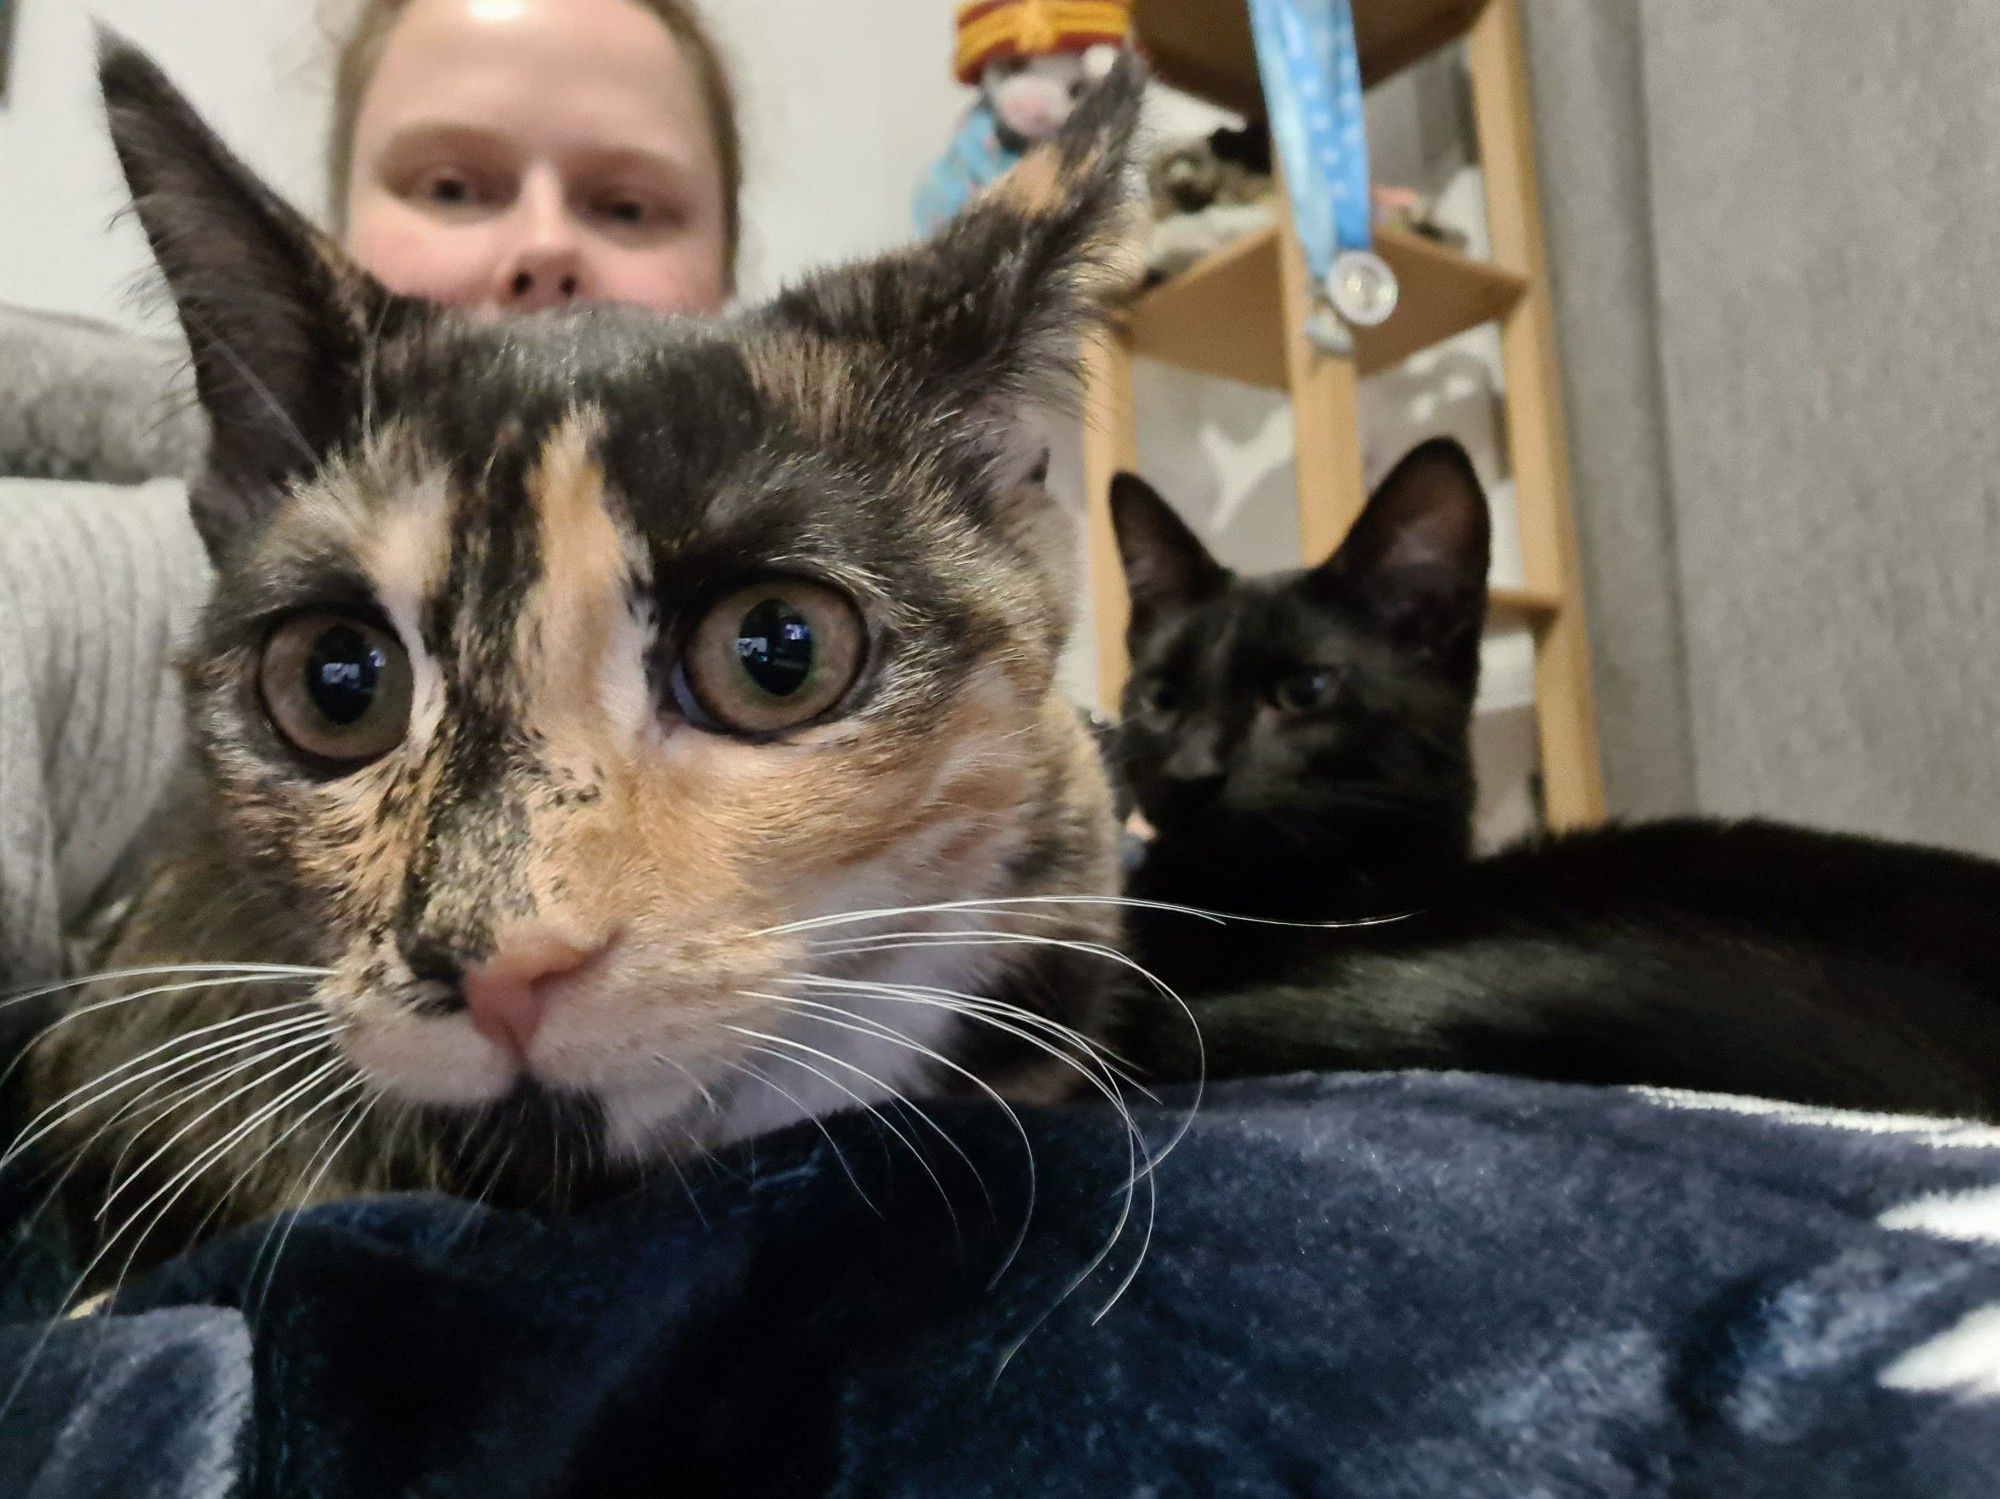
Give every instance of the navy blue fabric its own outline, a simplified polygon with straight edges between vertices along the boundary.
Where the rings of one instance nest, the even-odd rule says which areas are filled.
[[[1019,1253],[1001,1269],[1028,1198],[1021,1137],[991,1108],[931,1109],[982,1179],[927,1130],[929,1170],[865,1113],[797,1129],[591,1212],[552,1224],[423,1197],[347,1203],[299,1215],[278,1254],[264,1229],[211,1245],[126,1291],[109,1316],[0,1334],[0,1493],[347,1495],[1233,1495],[1454,1496],[1730,1494],[1990,1499],[1999,1481],[2000,1389],[2000,1311],[1999,1244],[1878,1222],[1914,1200],[2000,1190],[2000,1136],[1946,1128],[1877,1132],[1588,1089],[1411,1074],[1280,1080],[1215,1089],[1156,1177],[1150,1243],[1124,1296],[1097,1315],[1137,1261],[1150,1210],[1145,1186],[1110,1257],[1068,1295],[1114,1228],[1129,1170],[1124,1132],[1103,1108],[1029,1112],[1037,1197]],[[1184,1117],[1172,1099],[1138,1117],[1156,1144]],[[1942,1337],[1956,1359],[1911,1357]]]

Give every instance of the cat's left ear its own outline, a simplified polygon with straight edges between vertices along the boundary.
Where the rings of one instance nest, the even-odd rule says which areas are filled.
[[[827,340],[834,348],[884,353],[900,379],[915,379],[921,405],[945,417],[940,436],[990,441],[1032,405],[1065,403],[1075,383],[1079,339],[1103,321],[1137,284],[1143,269],[1127,168],[1143,90],[1143,70],[1133,54],[1122,55],[1055,136],[1035,147],[928,242],[862,264],[815,275],[779,297],[769,312],[780,324]]]
[[[99,75],[113,143],[139,219],[172,297],[191,352],[198,396],[212,427],[207,472],[190,496],[193,519],[213,555],[220,556],[277,501],[285,478],[316,466],[354,411],[369,309],[387,297],[333,244],[259,181],[219,140],[146,55],[107,31],[99,36]]]
[[[1316,592],[1357,604],[1373,622],[1399,640],[1435,655],[1470,659],[1476,671],[1477,647],[1485,617],[1490,549],[1490,522],[1487,500],[1469,456],[1457,442],[1435,438],[1417,447],[1382,481],[1338,550],[1308,576]]]

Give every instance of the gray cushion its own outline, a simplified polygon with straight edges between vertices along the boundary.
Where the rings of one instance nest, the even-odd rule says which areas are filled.
[[[158,477],[186,477],[198,461],[204,440],[202,422],[192,403],[184,349],[177,341],[143,337],[88,320],[0,305],[0,477],[43,477],[135,483]]]

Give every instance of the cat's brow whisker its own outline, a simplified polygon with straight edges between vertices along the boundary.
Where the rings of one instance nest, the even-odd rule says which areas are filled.
[[[909,1104],[902,1094],[856,1064],[794,1039],[745,1027],[724,1024],[723,1029],[763,1044],[759,1049],[763,1054],[797,1065],[839,1090],[868,1112],[901,1141],[933,1181],[957,1232],[962,1231],[950,1194],[923,1151],[906,1132],[864,1096],[800,1056],[793,1055],[793,1050],[843,1068],[882,1092],[885,1098]],[[910,1105],[922,1120],[956,1149],[956,1143],[923,1111]],[[743,990],[744,997],[782,1004],[781,996]]]

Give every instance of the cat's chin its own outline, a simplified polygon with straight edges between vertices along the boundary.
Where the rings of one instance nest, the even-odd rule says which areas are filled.
[[[340,1044],[348,1058],[371,1083],[393,1098],[410,1104],[449,1109],[476,1109],[492,1105],[511,1095],[528,1076],[521,1062],[475,1030],[462,1015],[428,1017],[405,1014],[353,1023],[341,1036]]]

